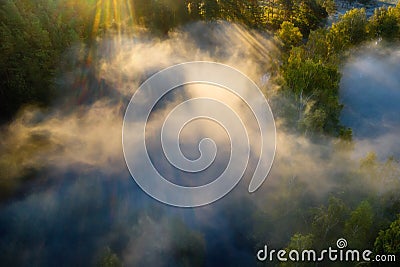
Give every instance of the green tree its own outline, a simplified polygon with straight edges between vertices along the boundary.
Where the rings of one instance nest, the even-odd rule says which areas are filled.
[[[374,249],[376,253],[383,254],[395,254],[399,255],[400,253],[400,215],[398,215],[398,218],[394,221],[393,221],[388,229],[380,231],[378,236],[375,241],[374,245]]]
[[[293,13],[293,18],[292,20],[295,25],[300,28],[301,32],[302,32],[303,36],[308,36],[310,30],[314,30],[317,29],[323,19],[327,17],[327,14],[324,7],[323,7],[316,2],[316,0],[302,0],[295,3],[295,7]]]
[[[373,223],[373,218],[374,216],[372,207],[368,201],[362,201],[359,205],[355,210],[351,212],[350,217],[345,224],[345,228],[344,235],[347,239],[352,247],[360,249],[362,248],[366,248],[370,247],[369,240],[370,242],[370,236],[371,230]]]
[[[313,242],[314,238],[312,234],[305,235],[298,233],[297,233],[292,236],[288,245],[285,249],[288,254],[287,255],[291,252],[289,251],[295,250],[299,252],[299,259],[301,260],[302,254],[301,256],[302,251],[314,249],[313,244]],[[309,262],[295,262],[287,261],[288,262],[283,262],[279,265],[283,267],[290,266],[309,266]]]
[[[329,59],[328,55],[327,34],[327,30],[323,28],[321,28],[314,31],[311,31],[304,49],[307,58],[311,58],[315,61],[328,61]]]
[[[278,5],[282,8],[281,12],[283,20],[290,21],[293,19],[293,14],[295,3],[297,1],[287,0],[279,0],[277,1]]]
[[[365,178],[367,183],[370,184],[374,184],[374,182],[378,176],[379,170],[379,163],[377,159],[377,156],[375,152],[369,152],[365,157],[360,160],[360,168],[363,173],[364,178]]]
[[[8,119],[14,115],[22,105],[33,103],[40,105],[46,105],[50,103],[55,94],[54,76],[64,50],[74,42],[86,37],[86,32],[81,27],[80,18],[71,19],[70,13],[74,11],[59,12],[59,8],[64,5],[66,1],[48,1],[44,0],[34,1],[23,0],[17,1],[9,0],[0,4],[0,34],[1,38],[0,47],[0,119]]]
[[[203,9],[204,15],[203,15],[206,20],[211,20],[218,19],[220,16],[220,5],[217,0],[207,0],[205,1],[204,2]]]
[[[198,232],[194,231],[189,228],[178,218],[174,218],[170,226],[171,235],[172,237],[170,245],[171,252],[179,266],[201,266],[204,264],[204,260],[205,242],[203,236]]]
[[[300,45],[301,43],[302,37],[303,37],[298,27],[295,27],[293,23],[286,21],[284,21],[281,25],[279,30],[277,31],[277,35],[280,40],[282,41],[284,49],[289,50],[291,47]]]
[[[302,130],[318,133],[325,133],[337,135],[339,131],[339,117],[342,107],[339,103],[338,96],[338,86],[340,75],[336,65],[328,64],[321,61],[315,61],[306,57],[304,48],[293,48],[287,63],[283,68],[283,74],[288,90],[294,94],[297,105],[298,124]]]
[[[366,30],[367,22],[366,13],[364,8],[360,9],[353,9],[348,11],[342,16],[340,18],[338,22],[333,24],[329,31],[327,35],[328,46],[330,53],[337,54],[341,52],[352,45],[355,45],[360,43],[366,39]]]
[[[340,199],[332,196],[329,200],[328,206],[322,206],[314,211],[314,217],[312,225],[312,232],[316,242],[317,248],[321,248],[325,246],[330,243],[334,243],[338,236],[342,236],[345,220],[348,215],[348,209],[344,202]]]
[[[337,8],[336,5],[335,1],[333,0],[320,0],[319,3],[322,7],[324,7],[327,13],[330,14],[330,15],[335,13]]]
[[[123,266],[120,260],[116,254],[112,252],[110,248],[108,246],[102,253],[96,265],[96,266],[101,267],[121,267]]]
[[[374,10],[374,13],[369,20],[367,27],[369,33],[373,38],[377,37],[381,37],[387,39],[391,39],[398,38],[399,32],[400,17],[398,13],[395,8],[389,7],[390,8],[381,7]]]

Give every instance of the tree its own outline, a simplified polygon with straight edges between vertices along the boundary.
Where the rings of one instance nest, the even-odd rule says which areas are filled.
[[[63,6],[66,2],[46,1],[10,0],[0,4],[0,35],[2,39],[0,43],[0,119],[10,119],[18,110],[23,105],[34,103],[40,105],[48,105],[56,93],[54,81],[54,77],[63,52],[72,43],[86,37],[85,29],[81,29],[81,23],[80,18],[71,19],[70,14],[74,11],[59,12],[59,8]]]
[[[170,247],[171,251],[170,253],[173,255],[178,266],[201,266],[204,264],[204,260],[205,242],[203,237],[200,233],[188,228],[182,220],[178,218],[174,218],[169,226],[171,233]]]
[[[112,252],[110,248],[108,246],[102,253],[100,258],[96,265],[96,266],[101,267],[121,267],[123,266],[120,260],[116,254]]]
[[[359,205],[355,210],[351,212],[350,217],[345,224],[345,228],[344,235],[348,240],[352,247],[360,249],[370,247],[369,243],[370,239],[371,228],[373,223],[373,218],[374,216],[372,207],[368,201],[362,201]]]
[[[357,44],[365,40],[366,36],[366,27],[367,21],[366,16],[366,12],[364,8],[360,9],[353,9],[347,12],[341,17],[340,22],[335,26],[338,26],[342,32],[346,35],[348,39],[351,44]]]
[[[305,235],[298,233],[297,233],[292,236],[288,245],[286,249],[288,251],[293,250],[291,249],[302,251],[300,250],[312,249],[313,244],[313,240],[314,238],[312,234]]]
[[[358,44],[366,39],[366,28],[367,22],[365,9],[363,8],[361,9],[353,9],[348,11],[342,16],[340,18],[338,22],[333,24],[329,31],[327,35],[328,47],[331,54],[337,54],[341,52],[352,45]]]
[[[328,61],[329,59],[328,55],[327,34],[327,30],[323,28],[321,28],[314,31],[311,31],[304,49],[307,57],[312,59],[316,61]]]
[[[217,19],[220,17],[220,6],[217,0],[207,0],[203,2],[205,3],[204,4],[203,8],[204,12],[204,17],[206,20],[210,20]]]
[[[330,15],[335,13],[336,11],[336,5],[334,0],[322,0],[318,1],[320,2],[319,4],[323,7],[324,7],[327,13],[330,14]]]
[[[306,57],[306,53],[303,48],[292,48],[288,61],[283,68],[283,75],[287,87],[290,92],[294,94],[297,105],[298,123],[301,129],[305,131],[310,131],[316,133],[328,133],[334,135],[338,135],[339,131],[339,117],[342,107],[339,103],[338,96],[338,86],[340,75],[337,66],[314,60]]]
[[[308,36],[309,32],[317,28],[320,24],[323,18],[327,18],[327,14],[324,7],[323,7],[316,2],[316,0],[301,0],[296,3],[293,13],[293,23],[298,27],[299,27],[303,35],[304,36]]]
[[[327,243],[331,243],[335,241],[339,237],[337,236],[342,236],[342,231],[344,227],[344,223],[348,213],[348,209],[344,202],[340,199],[335,197],[331,197],[327,207],[323,206],[317,209],[313,212],[315,213],[313,223],[312,222],[313,235],[317,244],[319,248],[326,246]]]
[[[282,41],[285,50],[289,50],[291,47],[300,45],[301,43],[302,37],[303,37],[298,27],[295,27],[293,23],[286,21],[285,21],[281,24],[280,28],[277,33],[278,38]]]
[[[372,38],[381,37],[387,39],[393,39],[398,37],[399,31],[400,17],[398,12],[396,12],[396,9],[392,7],[387,8],[381,7],[374,10],[374,13],[369,20],[367,27],[370,35]]]
[[[283,15],[283,19],[286,20],[292,20],[293,13],[295,2],[296,1],[288,0],[277,0],[278,4],[281,6]]]
[[[299,254],[299,262],[293,262],[291,261],[283,262],[279,265],[283,267],[290,266],[297,266],[295,267],[304,266],[309,266],[309,261],[308,263],[306,259],[303,263],[302,261],[302,251],[314,249],[313,246],[313,242],[314,238],[312,234],[305,235],[298,233],[297,233],[292,236],[288,245],[285,249],[287,253],[286,255],[289,255],[290,251],[294,250],[298,252]],[[295,253],[293,256],[296,257]]]
[[[398,215],[398,218],[394,221],[393,221],[388,229],[380,231],[378,236],[375,241],[374,245],[374,249],[376,253],[381,254],[395,254],[399,255],[400,253],[400,215]]]

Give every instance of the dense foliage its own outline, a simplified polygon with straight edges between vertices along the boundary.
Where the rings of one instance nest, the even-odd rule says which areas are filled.
[[[283,86],[284,91],[294,98],[297,105],[289,107],[296,116],[292,116],[293,120],[288,121],[292,125],[298,125],[304,132],[323,133],[341,137],[345,139],[351,139],[351,129],[346,129],[340,125],[339,118],[342,107],[338,98],[338,90],[340,78],[339,67],[341,60],[346,56],[346,52],[351,48],[365,41],[380,38],[392,40],[400,37],[399,27],[400,23],[400,4],[396,7],[380,8],[375,10],[374,16],[367,19],[365,9],[352,9],[345,13],[340,19],[327,29],[323,28],[311,31],[306,42],[300,45],[298,41],[298,34],[293,27],[288,29],[287,22],[282,22],[282,27],[277,33],[278,38],[283,42],[283,48],[288,51],[284,57],[284,63],[281,71],[284,79]]]
[[[82,40],[88,37],[89,25],[77,15],[80,10],[68,7],[67,2],[42,0],[36,1],[25,0],[17,1],[6,0],[0,2],[0,88],[0,119],[6,119],[15,114],[22,105],[32,103],[43,105],[47,105],[55,95],[54,79],[57,67],[60,63],[61,54],[75,42],[80,39]]]

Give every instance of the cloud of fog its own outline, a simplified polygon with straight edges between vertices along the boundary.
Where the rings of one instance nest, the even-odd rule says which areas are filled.
[[[258,83],[262,76],[277,67],[277,55],[279,51],[271,37],[254,31],[250,31],[236,24],[221,21],[210,23],[195,23],[184,27],[179,31],[172,32],[168,38],[160,40],[139,37],[127,38],[116,41],[112,39],[99,43],[95,58],[99,65],[97,74],[98,79],[103,79],[122,94],[130,98],[134,90],[150,75],[172,65],[189,61],[214,61],[226,64],[236,68],[243,72]]]
[[[400,145],[398,136],[400,135],[400,122],[398,114],[400,113],[400,78],[398,74],[400,71],[400,49],[392,45],[378,44],[373,44],[359,49],[348,60],[342,70],[343,76],[341,82],[341,99],[345,106],[341,119],[344,124],[352,128],[356,142],[356,156],[364,155],[370,151],[376,151],[381,158],[383,158],[393,155],[400,156]]]
[[[196,60],[210,60],[225,63],[239,69],[259,83],[263,75],[274,69],[276,63],[269,60],[276,57],[278,50],[269,36],[264,36],[256,32],[250,32],[241,26],[225,22],[195,23],[170,34],[171,36],[163,40],[157,40],[144,36],[137,36],[114,39],[110,37],[98,42],[94,48],[75,46],[69,51],[67,60],[75,67],[72,71],[67,67],[57,80],[69,101],[56,101],[56,106],[49,111],[43,111],[32,108],[21,111],[20,116],[4,129],[1,145],[5,152],[0,158],[0,164],[4,165],[3,179],[11,180],[24,174],[26,169],[34,169],[46,166],[64,169],[76,167],[94,168],[105,173],[116,173],[125,168],[121,154],[121,132],[123,111],[127,102],[141,82],[159,70],[177,63]],[[212,97],[227,100],[227,94],[223,92],[218,96],[208,90]],[[204,95],[201,88],[192,90],[189,94],[193,96]],[[105,99],[98,95],[100,90],[113,91],[117,93],[105,93]],[[182,97],[175,93],[170,100],[178,102]],[[79,100],[71,100],[71,93]],[[79,103],[89,103],[89,105],[79,105]]]
[[[27,188],[23,195],[6,203],[0,213],[0,221],[3,237],[0,245],[3,252],[0,257],[5,262],[12,263],[17,252],[22,255],[15,264],[22,265],[33,263],[44,266],[53,264],[57,256],[66,259],[65,265],[91,264],[105,246],[110,246],[127,265],[145,263],[148,253],[152,253],[150,266],[156,262],[165,262],[166,257],[173,257],[164,265],[173,264],[181,257],[178,251],[182,250],[183,258],[190,261],[198,256],[185,255],[188,247],[197,244],[193,249],[194,255],[202,255],[205,249],[202,234],[185,231],[185,223],[176,230],[172,219],[174,212],[193,228],[210,238],[206,223],[202,227],[200,222],[209,222],[210,216],[218,217],[216,210],[209,214],[206,208],[199,212],[172,210],[149,198],[139,189],[129,176],[122,154],[121,136],[123,113],[129,99],[140,83],[156,72],[173,64],[196,60],[212,60],[236,67],[257,82],[266,85],[265,74],[274,70],[276,62],[270,61],[279,53],[271,38],[227,22],[195,23],[172,33],[168,38],[161,40],[138,36],[115,40],[111,37],[100,41],[92,48],[76,45],[66,55],[66,62],[61,68],[62,74],[56,79],[65,98],[55,101],[54,107],[44,110],[32,107],[21,110],[20,115],[2,130],[1,147],[3,152],[0,157],[2,184],[13,183],[3,190],[19,186],[19,181],[33,170],[34,175],[33,188]],[[216,142],[222,141],[217,167],[210,169],[210,173],[218,174],[221,165],[226,164],[226,137],[219,127],[207,125],[186,128],[182,137],[189,137],[184,150],[191,154],[200,137],[212,135]],[[169,110],[184,99],[203,94],[204,88],[194,88],[166,97],[153,114],[148,127],[156,129]],[[228,245],[233,233],[224,233],[213,226],[213,232],[218,231],[228,249],[235,251],[236,247]],[[156,162],[161,160],[159,147],[152,148],[155,144],[148,142]],[[162,207],[157,215],[147,216],[151,209],[148,203]],[[207,90],[213,96],[225,101],[228,94]],[[239,98],[228,102],[240,110]],[[162,172],[170,172],[169,166],[160,164]],[[16,243],[23,237],[29,241],[22,244]],[[170,178],[180,177],[171,170]],[[79,239],[83,246],[75,247]]]
[[[89,107],[78,108],[76,112],[64,114],[59,110],[52,111],[50,114],[34,108],[25,109],[17,119],[7,126],[2,135],[1,145],[3,150],[0,160],[4,174],[3,179],[15,179],[24,174],[27,169],[37,169],[43,167],[54,167],[61,170],[79,168],[83,170],[99,170],[105,173],[118,173],[125,169],[121,152],[122,147],[121,142],[120,126],[122,122],[120,107],[115,105],[111,105],[105,101],[99,101]]]

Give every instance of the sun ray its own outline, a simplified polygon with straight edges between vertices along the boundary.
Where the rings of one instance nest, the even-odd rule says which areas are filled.
[[[96,36],[97,35],[101,20],[102,10],[101,6],[103,1],[102,0],[98,0],[96,4],[95,11],[95,15],[93,23],[92,32],[92,36]]]
[[[105,32],[99,31],[102,30],[106,32],[113,32],[117,34],[116,37],[120,38],[122,34],[128,34],[134,32],[134,14],[133,5],[132,1],[128,0],[97,0],[95,2],[93,19],[92,32],[91,31],[92,37],[96,37]]]
[[[133,25],[134,21],[134,10],[132,4],[130,0],[125,0],[126,2],[126,6],[128,7],[127,9],[129,13],[129,24],[132,25]]]
[[[113,21],[110,18],[110,10],[111,10],[110,6],[110,2],[111,1],[107,0],[105,4],[105,21],[108,25],[106,26],[110,26],[110,21]]]

